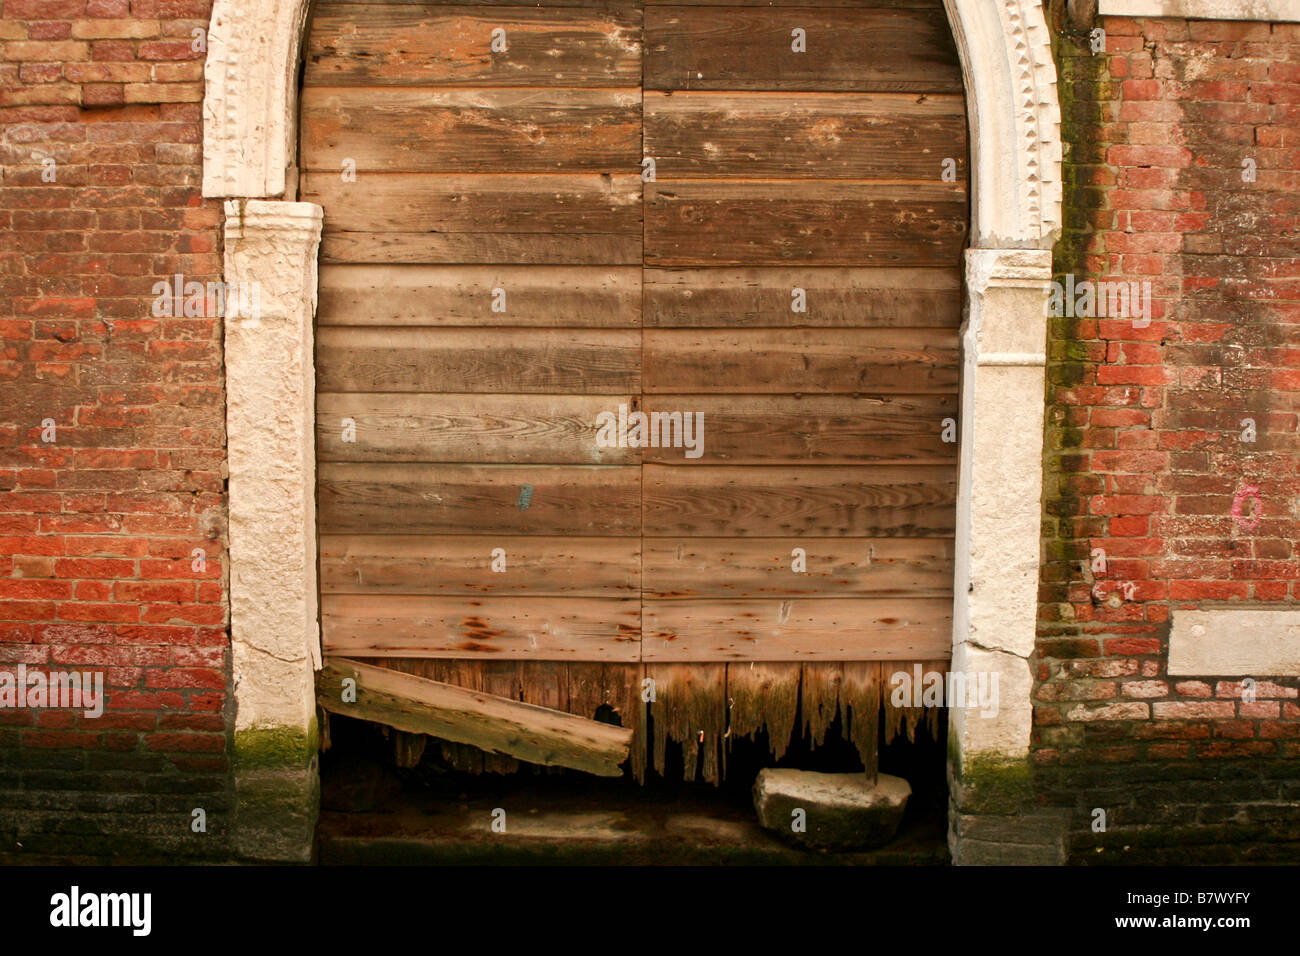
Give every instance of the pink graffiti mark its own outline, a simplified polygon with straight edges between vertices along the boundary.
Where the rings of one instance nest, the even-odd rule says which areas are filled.
[[[1231,514],[1234,521],[1245,530],[1253,530],[1258,526],[1263,514],[1263,504],[1258,495],[1259,490],[1257,486],[1246,484],[1236,493],[1231,510]],[[1249,516],[1243,514],[1243,507],[1246,502],[1254,500],[1255,506]]]

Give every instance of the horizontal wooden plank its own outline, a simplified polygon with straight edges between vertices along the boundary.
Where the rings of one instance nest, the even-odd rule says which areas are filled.
[[[606,411],[616,414],[619,403],[630,405],[634,397],[457,394],[319,393],[317,403],[317,445],[319,461],[370,462],[465,462],[513,464],[625,464],[639,462],[641,449],[612,446],[598,442],[597,416]],[[344,419],[352,419],[351,435],[345,429]]]
[[[330,392],[567,393],[595,393],[619,395],[640,391],[641,334],[635,330],[599,329],[454,329],[328,327],[317,330],[317,389]]]
[[[945,157],[954,160],[956,173],[965,180],[967,160],[965,103],[960,95],[921,97],[909,94],[675,92],[645,93],[645,154],[655,159],[657,180],[662,183],[689,178],[724,178],[941,180]]]
[[[304,48],[304,85],[378,85],[636,87],[641,84],[641,13],[632,3],[593,9],[520,5],[489,10],[467,6],[338,3],[327,0],[316,6]],[[504,30],[506,51],[492,51],[493,30]]]
[[[880,9],[911,8],[930,10],[942,10],[942,0],[642,0],[645,6],[722,6],[738,6],[750,8],[823,7],[843,7]],[[422,0],[390,0],[390,2],[422,2]],[[505,2],[505,0],[482,0],[482,2]],[[344,0],[344,2],[358,2],[358,0]]]
[[[647,600],[643,607],[642,659],[647,662],[688,661],[781,661],[814,660],[831,661],[936,659],[951,656],[951,598],[909,598],[903,599],[833,598],[829,599],[758,599],[738,601]]]
[[[539,242],[548,234],[571,235],[601,234],[634,235],[641,233],[641,181],[639,175],[602,176],[597,174],[463,175],[425,173],[358,173],[355,182],[344,181],[338,173],[304,172],[301,182],[301,200],[318,203],[325,209],[325,232],[435,232],[445,235],[537,234]]]
[[[483,693],[341,658],[328,659],[317,681],[317,700],[329,712],[382,723],[408,733],[429,735],[541,765],[562,766],[602,776],[621,776],[620,765],[628,758],[634,731],[517,700]],[[343,693],[349,682],[355,696]]]
[[[639,169],[642,156],[641,105],[638,91],[600,90],[441,90],[394,88],[313,88],[304,89],[301,108],[303,167],[337,175],[349,160],[360,176],[381,172],[627,172]]]
[[[559,597],[638,597],[641,569],[641,542],[637,537],[616,538],[513,536],[428,537],[405,535],[321,535],[319,545],[322,593]],[[505,554],[494,556],[496,548]]]
[[[484,535],[509,534],[623,536],[640,534],[640,469],[636,466],[606,466],[359,464],[323,462],[318,467],[319,526],[322,533],[470,534]]]
[[[320,269],[317,320],[319,326],[449,326],[639,327],[642,303],[642,270],[638,267],[558,266],[501,266],[339,265]]]
[[[646,6],[722,6],[767,7],[829,7],[942,9],[942,0],[640,0]],[[523,0],[330,0],[333,4],[341,6],[369,6],[378,3],[403,5],[437,7],[452,6],[457,7],[472,6],[516,7],[524,5]],[[621,0],[534,0],[534,7],[588,7],[620,9],[626,4]]]
[[[911,539],[863,538],[814,539],[805,537],[741,539],[719,538],[643,539],[643,585],[646,597],[661,599],[735,598],[819,598],[860,596],[951,597],[953,585],[953,540],[946,538]],[[803,549],[801,559],[795,556],[796,549]]]
[[[919,395],[874,397],[838,395],[762,396],[671,395],[646,396],[642,407],[649,416],[679,412],[697,415],[691,437],[701,454],[695,458],[687,457],[684,440],[670,447],[663,437],[664,425],[651,429],[661,446],[642,449],[643,460],[651,462],[717,464],[939,464],[956,462],[956,395]],[[949,418],[952,441],[944,441],[944,420]],[[670,427],[666,430],[675,438],[681,433]],[[702,416],[702,439],[699,431]]]
[[[906,269],[872,268],[746,268],[644,269],[645,325],[661,327],[760,327],[821,326],[959,328],[962,299],[960,270],[955,263],[947,268]],[[803,311],[795,313],[796,289],[801,289]]]
[[[607,234],[559,235],[521,232],[500,233],[360,232],[324,233],[321,242],[320,262],[325,263],[388,264],[451,263],[477,264],[490,263],[528,264],[639,265],[642,261],[642,238],[640,234],[617,235]]]
[[[483,657],[496,659],[635,661],[640,659],[640,601],[633,599],[563,598],[482,598],[327,594],[322,597],[321,614],[324,652],[330,656],[450,658]]]
[[[647,329],[644,334],[643,392],[648,393],[948,393],[957,389],[959,353],[956,331],[941,329]]]
[[[968,210],[962,185],[909,184],[905,185],[865,182],[745,181],[648,182],[645,187],[645,263],[662,266],[760,266],[789,265],[949,267],[960,260],[967,226]]]
[[[818,7],[849,7],[942,9],[942,0],[641,0],[645,5],[696,6],[795,7],[805,6]],[[516,7],[521,5],[522,0],[330,0],[333,4],[341,6],[375,5],[378,1],[387,4],[437,7],[444,6],[483,6]],[[590,7],[620,9],[624,5],[623,0],[534,0],[534,6],[557,7]]]
[[[644,86],[652,90],[802,90],[871,92],[956,93],[962,91],[962,76],[956,50],[942,9],[847,9],[661,6],[655,5],[645,9],[645,43]],[[805,30],[806,52],[793,52],[792,30]]]
[[[954,532],[956,469],[949,466],[876,466],[768,467],[644,465],[642,495],[645,536],[670,537],[694,536],[779,537],[949,537]]]

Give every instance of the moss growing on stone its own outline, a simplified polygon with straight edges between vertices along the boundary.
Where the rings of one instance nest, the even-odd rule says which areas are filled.
[[[319,727],[314,714],[305,729],[285,727],[265,728],[253,728],[235,732],[234,739],[235,768],[237,772],[291,769],[299,769],[308,766],[314,758],[319,746]]]

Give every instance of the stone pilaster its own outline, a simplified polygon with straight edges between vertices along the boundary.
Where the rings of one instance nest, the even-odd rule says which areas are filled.
[[[236,697],[235,737],[236,845],[242,857],[306,862],[311,856],[318,807],[314,675],[320,664],[315,516],[313,317],[316,303],[316,260],[322,221],[321,207],[309,203],[234,200],[226,203],[225,248],[226,313],[225,340],[229,482],[230,591],[233,681]]]

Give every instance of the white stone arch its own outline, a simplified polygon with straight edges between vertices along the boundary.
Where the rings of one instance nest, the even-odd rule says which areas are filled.
[[[954,822],[973,805],[963,797],[975,768],[1019,773],[1027,763],[1031,720],[1029,659],[1034,649],[1040,540],[1045,347],[1044,287],[1051,277],[1051,247],[1060,229],[1062,188],[1060,120],[1055,71],[1042,0],[943,0],[963,66],[971,137],[972,224],[966,259],[967,312],[963,330],[962,415],[952,667],[999,674],[1000,703],[993,719],[953,710]],[[225,267],[228,281],[256,282],[261,288],[262,318],[253,329],[231,317],[226,328],[232,653],[236,703],[236,764],[244,741],[279,733],[312,737],[313,672],[321,657],[316,616],[313,321],[321,208],[296,200],[297,81],[302,36],[310,0],[215,0],[205,69],[203,194],[227,200]],[[960,861],[961,824],[954,823],[954,853]]]

